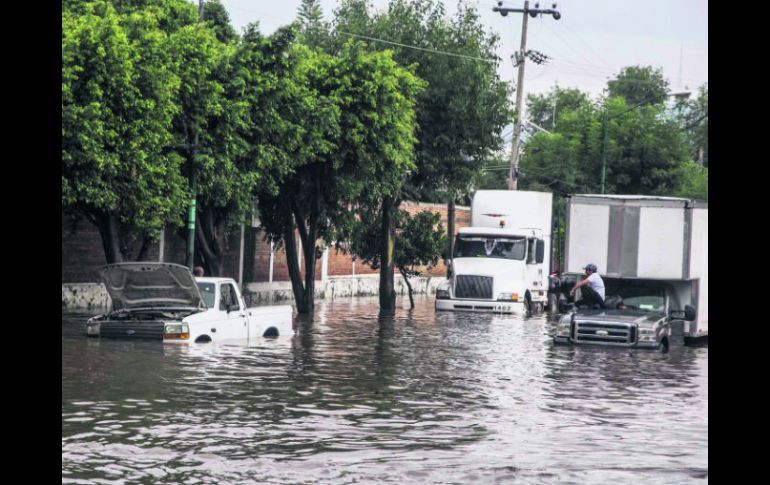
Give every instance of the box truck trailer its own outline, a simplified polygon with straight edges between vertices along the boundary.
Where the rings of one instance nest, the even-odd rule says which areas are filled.
[[[449,269],[449,277],[437,288],[435,310],[470,311],[481,311],[511,313],[530,311],[542,311],[548,298],[548,278],[550,267],[552,204],[552,194],[543,192],[496,190],[481,190],[474,194],[471,207],[471,227],[459,229],[454,246],[454,252],[446,263]]]
[[[559,320],[554,342],[562,344],[589,344],[666,349],[672,344],[707,342],[708,334],[708,208],[706,203],[679,198],[623,195],[574,195],[568,198],[565,246],[565,272],[556,283],[550,283],[552,300],[549,307],[554,307],[558,298],[564,313]],[[576,308],[568,292],[583,275],[583,267],[589,263],[595,264],[605,284],[604,308]]]

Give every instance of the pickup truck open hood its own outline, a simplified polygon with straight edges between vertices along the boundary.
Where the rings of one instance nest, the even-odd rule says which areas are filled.
[[[154,262],[136,262],[134,263],[120,263],[108,265],[101,268],[100,275],[112,300],[113,310],[140,308],[158,308],[181,307],[206,309],[195,281],[188,268],[177,264]]]

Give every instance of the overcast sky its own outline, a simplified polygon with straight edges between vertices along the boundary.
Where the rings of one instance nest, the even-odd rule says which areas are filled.
[[[608,78],[613,77],[623,66],[640,65],[661,68],[673,91],[694,90],[708,81],[708,0],[563,0],[556,2],[562,18],[555,21],[551,15],[529,19],[527,48],[539,51],[552,58],[545,66],[539,66],[527,61],[524,85],[526,94],[550,91],[555,83],[562,87],[576,87],[593,95],[601,93]],[[295,19],[300,0],[221,0],[229,13],[233,24],[239,32],[249,23],[259,21],[262,33],[269,34]],[[509,82],[516,78],[510,57],[518,48],[521,32],[521,14],[509,14],[506,18],[491,10],[497,2],[492,0],[470,0],[465,2],[477,6],[485,26],[502,37],[497,53],[503,60],[500,70],[501,77]],[[338,0],[321,0],[325,19],[332,19],[334,10],[339,4]],[[524,0],[506,0],[505,6],[522,8]],[[456,11],[456,0],[445,1],[449,16]],[[389,0],[372,0],[375,9],[385,9]],[[554,2],[539,1],[541,8],[550,8]]]

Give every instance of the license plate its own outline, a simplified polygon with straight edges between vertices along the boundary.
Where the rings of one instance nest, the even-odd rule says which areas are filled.
[[[510,312],[511,310],[511,305],[497,304],[495,305],[494,306],[494,311],[497,312]]]

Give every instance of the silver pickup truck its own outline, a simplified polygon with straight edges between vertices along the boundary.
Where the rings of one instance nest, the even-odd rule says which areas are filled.
[[[695,308],[688,304],[681,305],[672,284],[664,281],[638,280],[619,280],[605,279],[607,290],[604,308],[575,308],[574,303],[563,305],[565,312],[559,319],[553,340],[555,344],[594,345],[656,349],[666,352],[671,344],[684,344],[683,332],[685,321],[693,321],[695,317]]]

